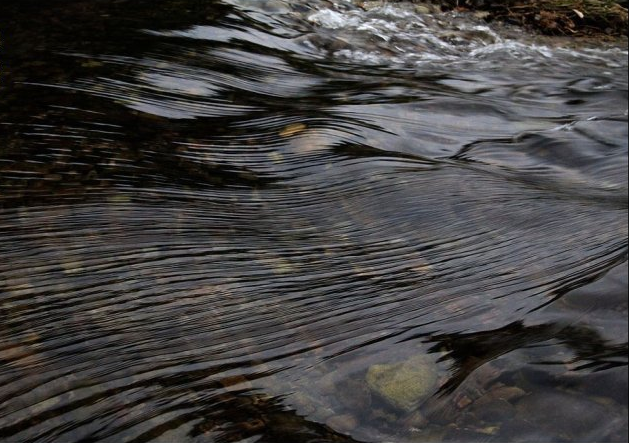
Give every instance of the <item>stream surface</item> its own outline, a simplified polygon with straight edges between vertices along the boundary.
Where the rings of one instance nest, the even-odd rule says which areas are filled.
[[[443,441],[584,442],[627,441],[627,44],[580,44],[536,37],[461,13],[418,13],[411,4],[373,6],[366,11],[348,1],[212,0],[26,1],[2,0],[0,10],[0,440],[10,442],[410,442]],[[382,386],[388,376],[405,402],[390,398]]]

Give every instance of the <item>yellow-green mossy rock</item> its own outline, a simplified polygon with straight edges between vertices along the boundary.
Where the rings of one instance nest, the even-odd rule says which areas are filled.
[[[434,360],[426,355],[419,355],[402,362],[391,364],[380,364],[371,366],[368,370],[366,376],[367,384],[372,391],[393,407],[408,413],[414,409],[436,389],[438,378],[437,370]]]

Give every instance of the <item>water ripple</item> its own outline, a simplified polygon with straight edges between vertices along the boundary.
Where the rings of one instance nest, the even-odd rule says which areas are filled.
[[[129,21],[95,31],[88,45],[68,36],[46,42],[47,66],[41,72],[22,66],[21,41],[8,44],[9,77],[0,113],[0,279],[0,438],[24,441],[312,441],[408,441],[414,437],[406,416],[387,424],[386,406],[374,406],[364,420],[352,416],[362,409],[343,396],[342,389],[359,395],[367,368],[421,353],[434,359],[444,388],[421,406],[434,427],[453,430],[439,421],[478,388],[482,366],[498,362],[505,375],[497,382],[549,386],[592,376],[572,367],[599,367],[604,386],[616,386],[614,369],[626,367],[623,302],[615,299],[627,282],[613,280],[627,257],[627,73],[622,51],[554,48],[523,40],[521,44],[465,15],[423,16],[391,4],[365,12],[351,4],[231,1],[211,2],[198,18],[150,20],[127,4]],[[613,410],[600,426],[626,430],[626,421]],[[580,305],[578,294],[600,278],[606,285]],[[560,362],[571,375],[555,374],[537,361]],[[83,12],[87,23],[111,23],[106,15]],[[627,401],[608,389],[602,396],[622,409]],[[349,415],[357,422],[350,430],[329,417]]]

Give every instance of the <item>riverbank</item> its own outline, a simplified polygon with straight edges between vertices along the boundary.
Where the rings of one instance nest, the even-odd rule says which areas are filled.
[[[627,1],[603,0],[503,0],[499,1],[487,0],[441,0],[429,2],[432,7],[436,5],[443,10],[473,11],[488,21],[501,21],[522,26],[540,33],[550,35],[560,35],[584,37],[593,36],[604,38],[627,36],[629,14],[627,8]],[[415,4],[427,3],[413,0]]]

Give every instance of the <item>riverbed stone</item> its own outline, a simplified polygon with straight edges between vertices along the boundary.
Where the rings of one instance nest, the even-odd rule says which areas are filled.
[[[526,392],[522,389],[516,386],[497,386],[489,391],[487,395],[476,401],[489,401],[485,398],[497,399],[504,400],[512,403],[517,400],[525,396]]]
[[[412,411],[425,399],[434,392],[437,386],[438,376],[437,370],[434,360],[426,355],[418,355],[405,361],[389,364],[378,364],[370,366],[366,375],[367,384],[373,393],[378,396],[393,408],[406,412]]]
[[[355,379],[350,378],[342,381],[337,385],[338,399],[341,404],[347,409],[351,411],[356,411],[369,408],[371,404],[371,394],[370,390],[363,380]]]
[[[364,1],[358,2],[358,6],[362,8],[367,11],[380,7],[384,6],[384,2],[380,0],[376,0],[372,1]]]
[[[529,424],[538,431],[544,432],[549,436],[566,440],[578,440],[583,438],[594,430],[600,428],[601,423],[606,423],[614,422],[612,409],[582,396],[556,391],[526,396],[517,402],[516,409],[517,418]]]
[[[422,4],[418,4],[414,6],[415,12],[418,14],[430,14],[432,11],[432,9],[427,5]]]
[[[491,401],[478,401],[473,404],[469,412],[478,420],[488,423],[501,423],[511,419],[515,416],[515,408],[508,401],[500,399],[494,399]]]
[[[336,415],[331,417],[326,420],[326,425],[335,430],[342,433],[346,433],[350,432],[355,429],[358,424],[357,419],[353,415],[349,414],[344,414],[340,415]]]
[[[402,419],[400,423],[404,428],[409,429],[421,429],[427,426],[429,423],[423,413],[419,409],[411,412]]]

